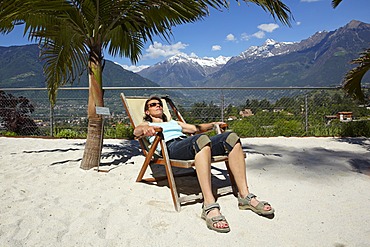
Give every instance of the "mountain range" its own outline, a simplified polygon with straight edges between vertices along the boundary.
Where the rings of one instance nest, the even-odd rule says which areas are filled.
[[[370,24],[354,20],[343,27],[333,31],[320,31],[308,38],[299,42],[279,42],[269,39],[261,46],[252,46],[237,56],[231,57],[207,58],[191,57],[184,54],[177,55],[138,72],[142,76],[156,82],[162,86],[183,86],[190,87],[194,86],[211,87],[268,87],[291,86],[339,86],[346,72],[355,66],[349,63],[366,49],[370,47]],[[364,81],[369,81],[370,77],[369,73],[365,75]]]
[[[37,45],[34,44],[30,45],[16,46],[4,47],[0,47],[0,88],[13,87],[13,88],[22,87],[46,87],[45,80],[43,73],[43,61],[40,60],[39,55],[40,51]],[[104,86],[108,87],[119,86],[123,87],[125,86],[132,87],[157,87],[159,85],[130,71],[124,69],[120,66],[111,61],[106,60],[103,72],[103,78]],[[75,86],[84,87],[88,86],[88,77],[86,72],[72,85]]]
[[[106,60],[103,76],[104,86],[156,87],[158,86],[197,87],[274,87],[307,86],[340,86],[344,76],[354,65],[350,64],[351,60],[358,58],[361,52],[370,47],[370,24],[354,20],[334,31],[320,31],[310,37],[299,42],[280,42],[269,39],[261,46],[252,46],[240,54],[232,57],[220,56],[216,58],[208,57],[203,58],[181,54],[176,55],[136,73],[126,70],[111,61]],[[0,87],[45,87],[45,80],[42,69],[43,63],[39,57],[39,50],[37,44],[20,46],[0,47]],[[75,82],[73,86],[88,86],[88,80],[86,72],[79,81]],[[363,85],[370,81],[370,72],[364,76]]]

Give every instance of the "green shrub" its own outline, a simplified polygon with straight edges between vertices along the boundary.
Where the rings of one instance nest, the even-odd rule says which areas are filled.
[[[370,137],[370,121],[353,121],[349,122],[341,122],[341,136],[348,137]]]
[[[279,119],[274,122],[274,132],[276,136],[303,136],[306,134],[305,133],[303,125],[300,121],[294,120],[289,120]]]
[[[370,121],[359,121],[341,122],[337,119],[338,120],[332,120],[330,124],[326,125],[318,125],[310,126],[309,131],[309,135],[318,136],[331,136],[354,137],[370,137]]]
[[[2,131],[1,130],[0,135],[5,136],[9,136],[9,137],[13,136],[17,136],[17,133],[10,131]]]
[[[118,124],[113,127],[106,128],[104,133],[105,138],[116,138],[133,139],[134,137],[133,133],[133,129],[131,126],[124,124]]]
[[[229,123],[229,129],[230,129],[241,137],[252,137],[256,136],[256,131],[255,126],[251,123],[244,119],[240,121],[236,120]]]
[[[329,136],[340,136],[341,130],[340,124],[333,124],[329,125],[318,125],[310,126],[308,136],[314,136],[318,137]]]
[[[75,131],[71,129],[61,129],[56,135],[56,137],[63,138],[84,138],[88,135],[84,132],[78,131]]]

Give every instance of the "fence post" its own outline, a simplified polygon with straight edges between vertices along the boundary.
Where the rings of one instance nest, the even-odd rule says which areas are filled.
[[[224,122],[224,94],[222,89],[221,92],[221,122]]]
[[[50,103],[50,136],[53,137],[54,135],[54,105],[53,107],[52,103]]]
[[[308,134],[308,98],[306,93],[305,95],[305,125],[306,137]]]

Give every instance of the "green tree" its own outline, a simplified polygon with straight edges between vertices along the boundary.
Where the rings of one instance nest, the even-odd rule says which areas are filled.
[[[50,100],[54,105],[58,88],[68,83],[73,83],[87,68],[89,79],[88,115],[89,122],[87,138],[81,168],[89,169],[98,165],[100,161],[100,153],[102,125],[102,117],[96,113],[95,106],[104,107],[102,73],[104,66],[103,51],[106,49],[110,55],[129,57],[133,64],[138,61],[145,43],[152,40],[157,34],[167,40],[171,39],[171,28],[177,25],[194,22],[202,19],[209,14],[209,8],[221,9],[228,8],[228,2],[224,0],[137,0],[133,1],[111,0],[0,0],[0,33],[6,34],[12,31],[15,25],[25,24],[24,34],[28,34],[29,39],[38,41],[41,49],[41,57],[45,60],[44,73],[46,77]],[[281,0],[245,0],[257,5],[285,24],[290,25],[290,10]]]
[[[295,98],[291,97],[283,97],[279,99],[275,102],[274,106],[277,107],[286,108],[291,107],[296,104]]]
[[[245,108],[249,109],[247,108],[251,109],[254,114],[256,113],[259,108],[259,101],[256,99],[249,100],[249,98],[246,102],[246,106]]]
[[[191,120],[189,117],[189,122],[192,123],[201,123],[206,122],[219,121],[221,117],[221,109],[212,102],[211,101],[208,105],[205,101],[201,102],[197,102],[193,104],[190,111],[191,111]]]
[[[361,101],[364,101],[365,97],[363,92],[361,88],[361,83],[362,79],[366,73],[370,68],[370,48],[366,49],[363,53],[362,52],[359,58],[352,60],[351,64],[358,64],[358,66],[346,73],[343,84],[343,85],[344,90],[349,93],[348,94],[353,96]],[[332,4],[333,8],[335,8],[343,1],[341,0],[332,0]]]
[[[226,119],[231,116],[233,116],[238,117],[239,115],[239,109],[231,104],[229,104],[226,108],[224,114],[225,112],[225,119]]]
[[[264,99],[259,102],[259,107],[263,109],[270,110],[271,106],[270,100],[269,102],[267,99]]]

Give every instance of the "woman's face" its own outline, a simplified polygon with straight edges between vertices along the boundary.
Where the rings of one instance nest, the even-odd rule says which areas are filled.
[[[148,102],[148,104],[147,102],[148,110],[144,113],[153,117],[160,118],[162,118],[163,111],[163,107],[162,102],[157,100],[158,99],[153,99]]]

